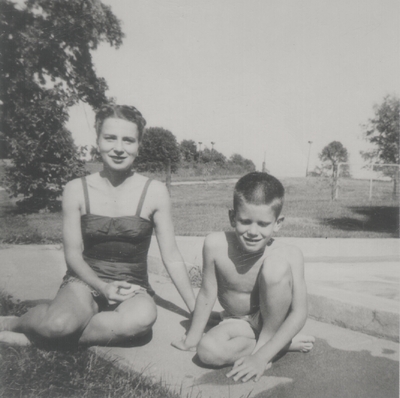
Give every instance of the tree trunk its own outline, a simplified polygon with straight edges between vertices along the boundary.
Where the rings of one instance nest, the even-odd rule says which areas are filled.
[[[331,200],[335,200],[338,198],[339,182],[337,165],[335,164],[333,164],[332,183],[331,196]]]
[[[400,171],[398,166],[393,176],[393,189],[392,196],[393,200],[397,200],[399,197],[399,185]]]

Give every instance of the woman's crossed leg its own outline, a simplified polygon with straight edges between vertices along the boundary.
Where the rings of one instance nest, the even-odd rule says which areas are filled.
[[[59,342],[70,338],[86,345],[96,345],[119,344],[129,341],[135,336],[142,335],[150,330],[156,319],[156,306],[153,299],[146,293],[142,292],[123,302],[113,311],[99,312],[99,307],[93,297],[89,288],[81,283],[69,283],[60,289],[55,298],[50,304],[42,304],[33,308],[21,317],[0,317],[0,342],[18,345],[30,345],[30,340],[42,342]]]

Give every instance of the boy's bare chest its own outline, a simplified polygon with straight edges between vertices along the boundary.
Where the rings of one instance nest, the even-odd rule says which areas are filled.
[[[257,283],[258,278],[261,266],[263,261],[261,259],[253,264],[244,266],[236,265],[229,259],[225,259],[225,261],[221,261],[216,264],[217,278],[219,284],[222,284],[225,289],[246,293],[251,293]]]

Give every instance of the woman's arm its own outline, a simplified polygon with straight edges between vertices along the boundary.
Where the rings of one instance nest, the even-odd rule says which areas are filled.
[[[108,283],[101,280],[88,264],[84,260],[82,255],[83,249],[83,245],[81,227],[80,197],[79,193],[82,193],[82,185],[80,180],[76,179],[68,183],[64,188],[62,204],[63,208],[63,234],[64,252],[65,258],[68,268],[72,270],[80,279],[104,295],[108,299],[110,303],[123,301],[134,296],[135,293],[129,294],[119,294],[118,287],[128,288],[132,285],[126,282]]]
[[[149,189],[154,205],[153,219],[155,228],[155,232],[163,262],[177,289],[184,301],[190,312],[193,312],[195,304],[195,298],[184,261],[178,249],[175,238],[171,212],[171,203],[169,194],[164,184],[158,182],[154,182],[150,185]]]
[[[180,340],[172,343],[173,346],[179,349],[187,351],[194,351],[202,337],[203,333],[217,297],[217,282],[215,272],[215,262],[214,262],[212,246],[213,235],[209,235],[205,240],[203,251],[203,267],[202,284],[198,295],[196,299],[196,304],[190,328],[186,336],[185,336]]]

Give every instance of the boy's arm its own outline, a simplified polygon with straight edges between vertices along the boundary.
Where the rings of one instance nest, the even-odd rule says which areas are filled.
[[[226,375],[229,377],[233,376],[236,381],[241,378],[243,382],[247,381],[254,376],[257,382],[267,367],[268,363],[283,349],[290,344],[292,339],[302,328],[306,322],[308,310],[307,299],[307,291],[304,276],[304,263],[303,256],[300,250],[296,250],[292,253],[291,262],[292,278],[293,282],[292,293],[292,302],[288,315],[279,328],[272,337],[263,327],[258,340],[251,356],[242,358],[235,362],[233,369]]]
[[[196,300],[195,308],[190,328],[185,338],[177,342],[173,342],[172,345],[183,350],[191,350],[195,348],[202,337],[206,325],[217,297],[217,282],[215,272],[214,252],[216,247],[215,234],[213,234],[206,237],[203,248],[203,267],[202,284]]]
[[[291,260],[292,268],[291,266],[293,284],[292,291],[292,301],[288,316],[286,318],[275,334],[271,337],[267,339],[262,339],[261,332],[260,337],[253,351],[252,355],[263,349],[259,354],[270,362],[276,354],[278,354],[286,345],[290,343],[292,339],[303,327],[306,321],[308,312],[307,293],[306,285],[304,275],[304,261],[303,256],[300,250],[296,250],[292,255],[293,257]]]

